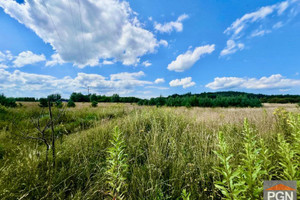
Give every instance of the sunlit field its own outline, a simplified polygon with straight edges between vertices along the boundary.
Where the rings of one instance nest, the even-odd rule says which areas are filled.
[[[134,104],[124,104],[104,103],[92,108],[90,103],[76,103],[76,108],[53,109],[55,141],[55,155],[53,156],[51,143],[48,152],[43,140],[33,139],[40,136],[38,125],[42,131],[49,121],[49,110],[40,108],[37,103],[23,103],[23,107],[9,108],[1,107],[0,158],[0,199],[155,199],[243,199],[250,196],[251,199],[262,199],[262,180],[299,180],[300,174],[299,162],[300,110],[295,104],[267,104],[260,108],[178,108],[138,106]],[[51,140],[51,128],[47,128],[44,133],[46,141]]]

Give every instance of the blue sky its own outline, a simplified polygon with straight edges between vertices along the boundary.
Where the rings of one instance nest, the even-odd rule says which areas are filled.
[[[257,1],[249,0],[206,1],[192,0],[185,1],[161,0],[118,1],[114,0],[27,0],[23,1],[1,0],[0,8],[0,92],[10,96],[29,96],[40,97],[56,92],[67,98],[73,91],[87,93],[87,87],[93,93],[109,95],[117,93],[123,96],[136,96],[146,98],[161,95],[180,94],[190,92],[194,93],[231,90],[270,94],[300,94],[300,88],[300,19],[300,0],[288,0],[284,1],[264,0]]]

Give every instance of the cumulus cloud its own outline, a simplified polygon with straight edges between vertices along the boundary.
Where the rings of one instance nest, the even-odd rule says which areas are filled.
[[[4,69],[8,68],[8,66],[4,64],[1,64],[0,62],[0,70],[1,68]]]
[[[194,86],[196,83],[192,81],[192,77],[185,77],[187,78],[177,79],[173,80],[169,82],[169,84],[171,87],[175,87],[182,86],[184,89],[190,87]]]
[[[55,54],[51,55],[51,60],[50,60],[46,62],[46,66],[51,66],[60,65],[64,64],[64,62],[61,58],[59,54]]]
[[[244,49],[244,44],[242,43],[235,44],[237,43],[233,40],[228,40],[227,42],[227,46],[221,51],[220,56],[224,56],[226,55],[235,53],[236,51]]]
[[[151,63],[147,60],[146,62],[145,60],[142,64],[143,66],[148,67],[152,65],[152,63]]]
[[[165,82],[164,78],[157,78],[154,82],[154,83],[159,84],[160,83],[164,83]]]
[[[293,87],[300,86],[300,80],[294,79],[288,79],[279,74],[275,74],[268,77],[261,77],[260,79],[254,78],[250,78],[228,77],[216,77],[213,82],[207,84],[206,87],[214,90],[225,89],[288,89]]]
[[[105,60],[101,63],[104,65],[110,65],[114,64],[114,62],[109,60]]]
[[[130,73],[126,72],[116,73],[118,74],[112,74],[110,75],[110,79],[114,81],[115,80],[133,80],[139,77],[141,77],[145,76],[145,73],[143,71],[139,71],[139,72]]]
[[[162,24],[155,22],[154,25],[154,29],[162,33],[169,33],[173,31],[174,30],[178,32],[181,32],[183,30],[183,26],[182,21],[188,18],[189,16],[185,14],[181,15],[180,15],[176,21],[173,21]]]
[[[7,14],[35,32],[44,42],[49,43],[64,62],[70,62],[80,67],[84,67],[88,65],[94,66],[99,64],[99,59],[114,59],[121,62],[125,65],[133,65],[137,64],[142,56],[148,53],[153,53],[160,44],[155,37],[150,31],[144,29],[137,18],[137,14],[131,9],[128,2],[116,0],[106,0],[96,1],[92,0],[70,1],[53,0],[49,1],[38,1],[26,0],[21,5],[14,0],[0,1],[0,7],[2,7]],[[54,61],[47,64],[50,65],[57,63]]]
[[[39,74],[27,73],[17,70],[10,72],[4,69],[0,69],[0,90],[6,92],[4,93],[10,96],[35,96],[37,97],[44,96],[51,93],[60,93],[66,95],[70,95],[73,91],[80,92],[85,92],[88,86],[92,92],[109,95],[114,93],[123,94],[128,94],[135,91],[136,87],[142,87],[148,85],[152,85],[153,83],[149,81],[144,80],[140,80],[139,77],[145,76],[143,72],[130,73],[124,72],[126,73],[113,74],[108,78],[98,74],[78,73],[76,77],[73,78],[68,76],[61,78],[57,78],[52,76]]]
[[[13,62],[15,67],[23,67],[23,66],[32,64],[47,60],[43,54],[39,55],[32,53],[34,52],[29,51],[25,51],[20,53],[19,54]]]
[[[227,43],[227,46],[222,50],[220,55],[222,56],[234,53],[238,50],[242,50],[244,48],[232,48],[232,51],[228,51],[228,42],[233,40],[232,44],[244,44],[243,40],[258,36],[262,36],[268,33],[270,33],[275,29],[282,27],[284,23],[281,21],[289,21],[299,13],[294,11],[300,8],[299,0],[287,0],[282,2],[267,6],[262,7],[255,11],[250,13],[247,13],[240,18],[237,19],[223,32],[229,36]]]
[[[7,51],[1,52],[0,50],[0,63],[6,63],[14,59],[14,57],[8,49]]]
[[[165,40],[161,40],[160,39],[159,44],[165,47],[169,46],[168,45],[168,42]]]
[[[197,47],[193,50],[194,51],[189,50],[183,54],[181,54],[177,57],[175,61],[173,61],[169,64],[167,68],[171,71],[182,72],[192,67],[203,55],[207,54],[211,54],[215,49],[215,45],[214,44],[212,45],[208,45]]]

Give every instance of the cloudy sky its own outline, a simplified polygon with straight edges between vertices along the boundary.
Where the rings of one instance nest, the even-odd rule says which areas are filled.
[[[180,94],[190,92],[194,93],[229,90],[271,94],[300,94],[300,0],[277,1],[273,0],[229,0],[223,1],[205,0],[126,0],[0,0],[0,92],[8,96],[28,96],[41,97],[54,92],[61,93],[63,97],[68,97],[73,91],[87,93],[87,87],[93,93],[109,95],[117,93],[123,96],[134,96],[147,98],[160,95]]]

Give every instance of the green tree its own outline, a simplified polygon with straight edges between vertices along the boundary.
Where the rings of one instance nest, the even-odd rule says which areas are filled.
[[[93,101],[91,104],[92,107],[97,107],[98,106],[98,102],[97,101]]]
[[[73,100],[70,99],[68,102],[67,107],[75,107],[76,106]]]
[[[120,96],[117,94],[113,94],[111,98],[111,101],[114,102],[120,102]]]

